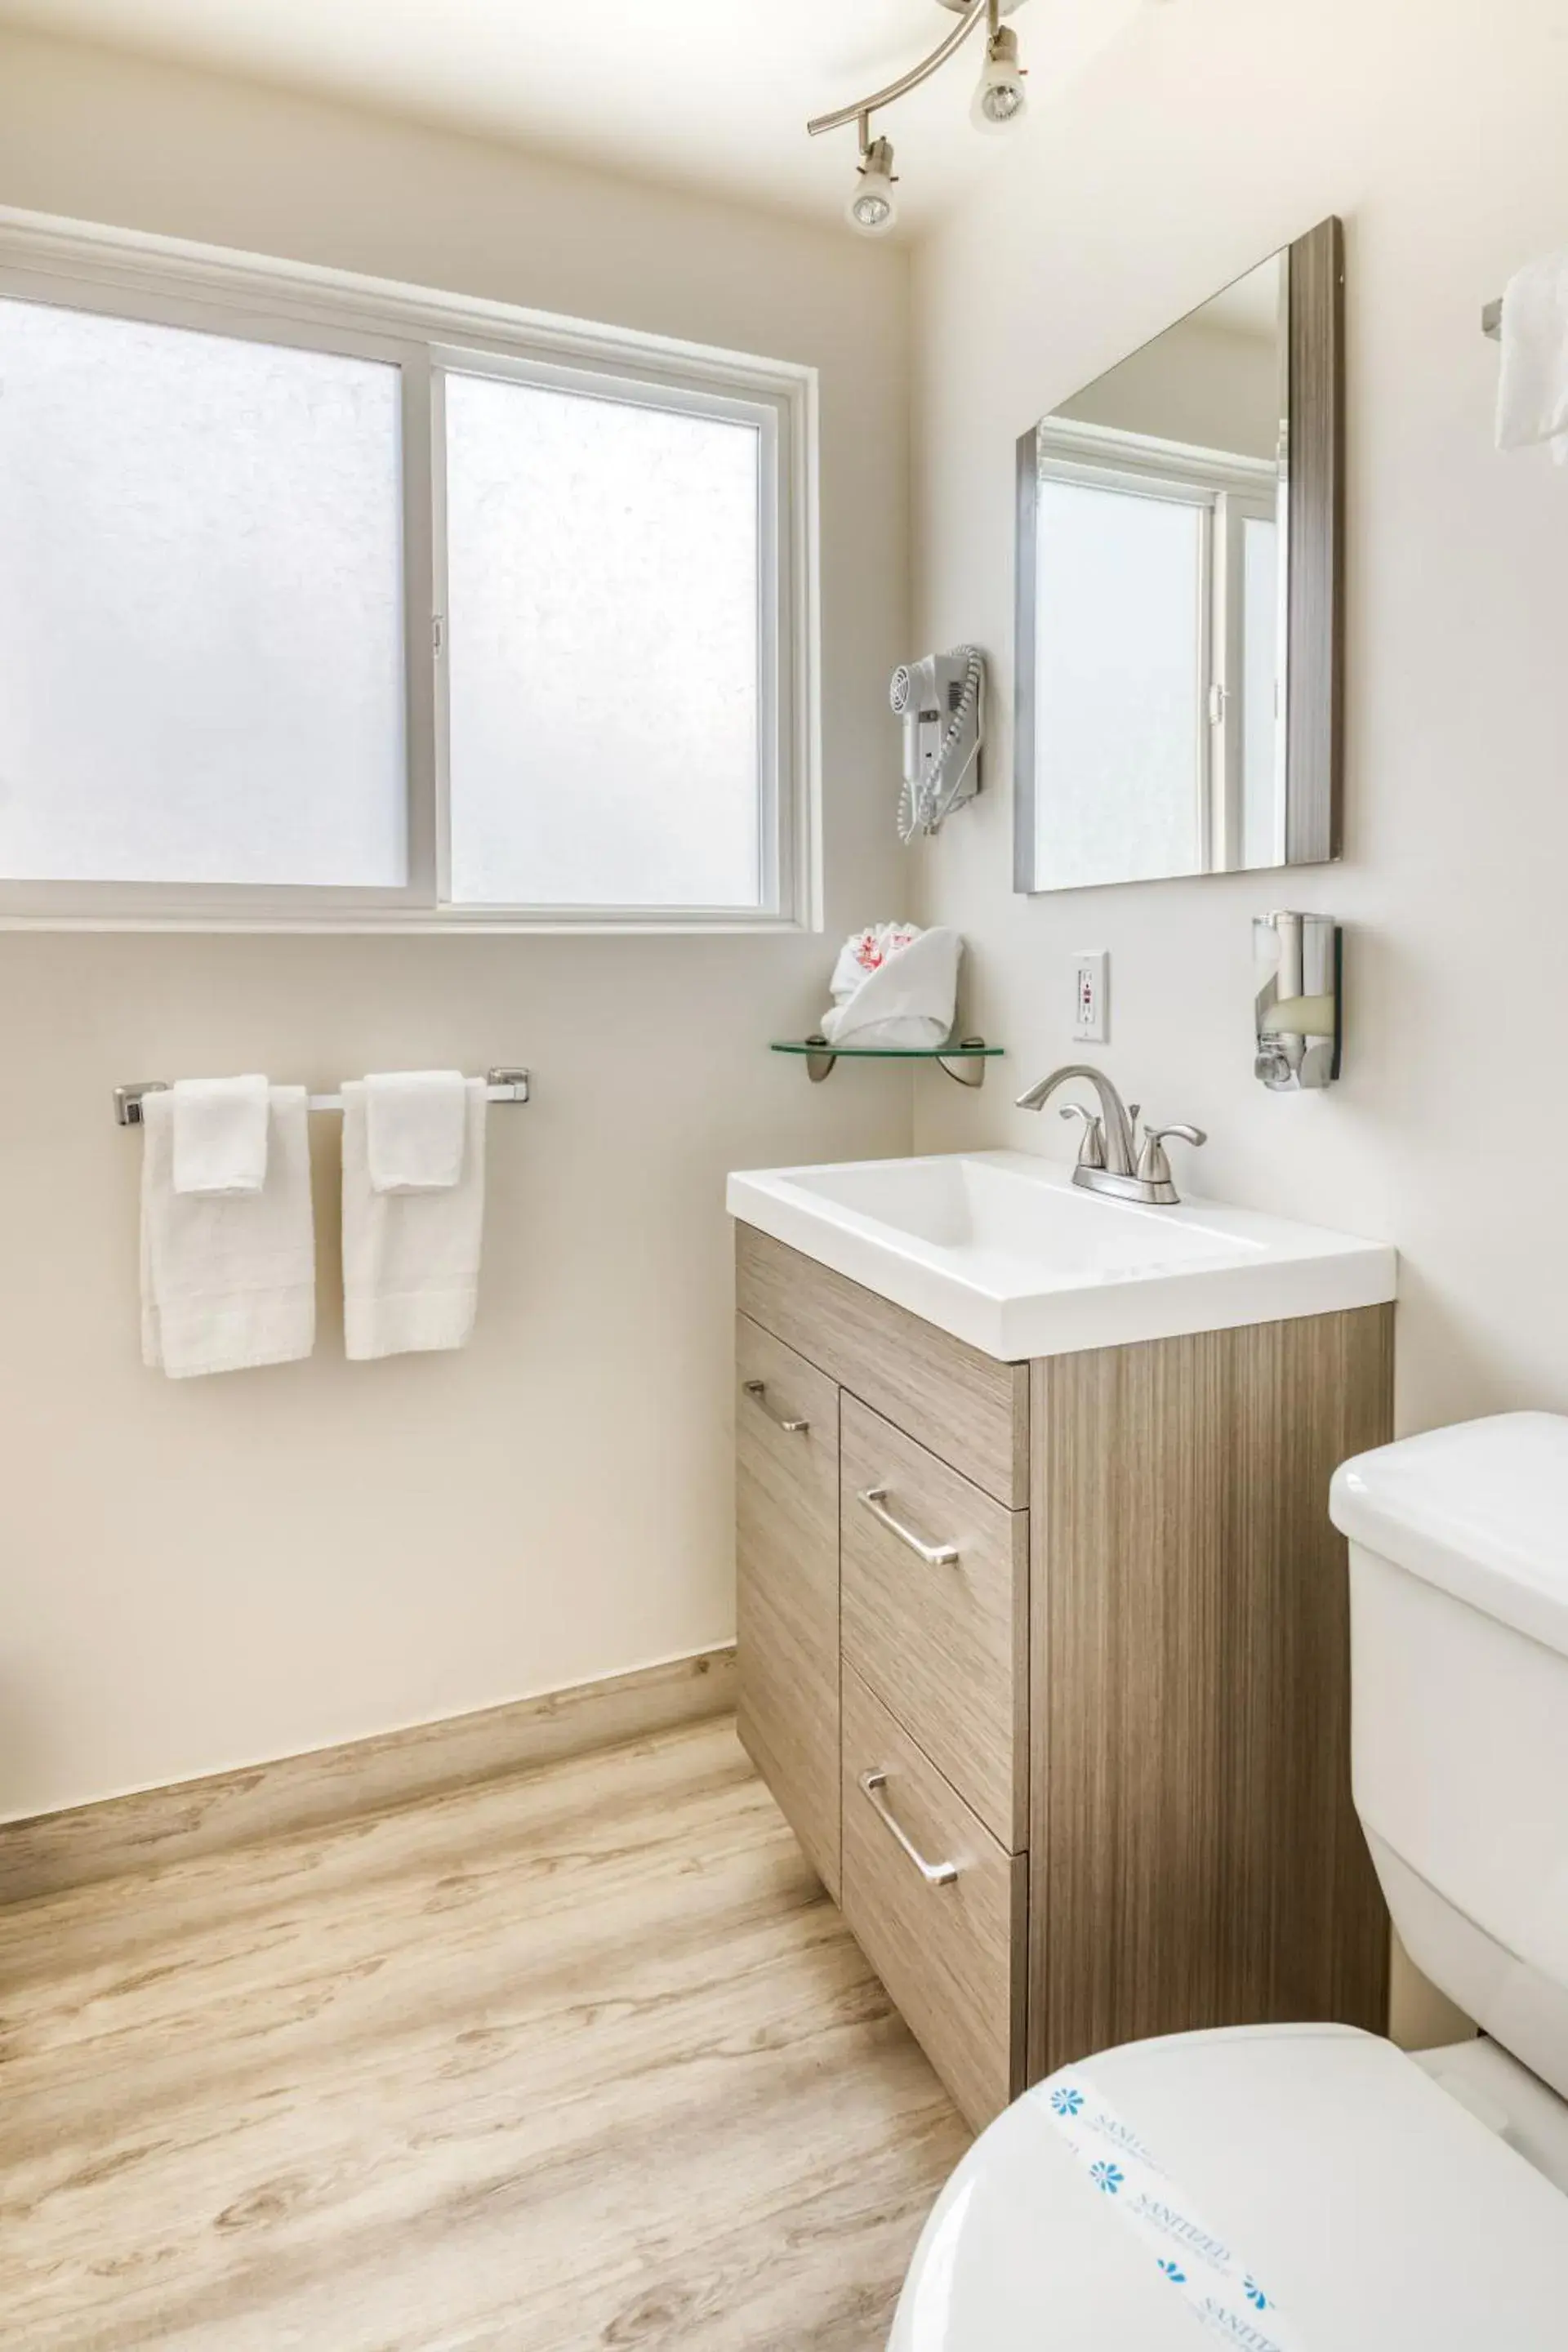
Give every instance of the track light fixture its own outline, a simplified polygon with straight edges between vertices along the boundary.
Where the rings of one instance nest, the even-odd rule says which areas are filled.
[[[858,177],[846,211],[851,225],[864,236],[885,235],[896,223],[894,156],[891,142],[884,137],[870,139],[868,122],[862,129]]]
[[[897,220],[892,147],[889,139],[871,136],[871,115],[921,86],[942,67],[984,19],[986,26],[985,57],[971,110],[975,125],[988,133],[1006,130],[1025,110],[1024,68],[1020,66],[1016,35],[1002,22],[1023,0],[941,0],[962,19],[927,58],[888,87],[849,106],[811,120],[805,127],[812,137],[856,122],[859,132],[859,154],[856,183],[847,206],[847,216],[860,234],[884,235]]]
[[[972,104],[972,118],[977,128],[989,132],[1008,130],[1025,110],[1026,100],[1016,35],[1008,26],[1000,26],[988,36],[985,60]]]

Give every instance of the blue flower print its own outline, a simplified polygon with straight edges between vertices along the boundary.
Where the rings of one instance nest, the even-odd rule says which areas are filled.
[[[1186,2274],[1173,2260],[1161,2258],[1158,2262],[1158,2267],[1164,2275],[1174,2284],[1181,2285],[1186,2284]]]
[[[1076,2116],[1082,2110],[1084,2104],[1083,2094],[1075,2088],[1064,2086],[1058,2088],[1051,2093],[1050,2103],[1054,2112],[1061,2116]]]
[[[1259,2312],[1268,2308],[1268,2299],[1264,2292],[1248,2274],[1244,2280],[1244,2292],[1248,2302]]]
[[[1101,2159],[1090,2166],[1090,2177],[1103,2192],[1112,2195],[1118,2194],[1124,2182],[1124,2175],[1120,2167],[1109,2160]]]

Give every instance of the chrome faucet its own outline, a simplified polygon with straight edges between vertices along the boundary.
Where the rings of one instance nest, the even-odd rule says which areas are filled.
[[[1135,1134],[1140,1105],[1126,1106],[1107,1074],[1091,1065],[1068,1065],[1058,1069],[1017,1097],[1016,1108],[1038,1111],[1060,1084],[1081,1078],[1094,1087],[1100,1108],[1096,1113],[1075,1102],[1062,1107],[1061,1117],[1082,1121],[1084,1129],[1072,1182],[1085,1189],[1142,1204],[1172,1205],[1180,1202],[1164,1147],[1165,1138],[1175,1137],[1197,1147],[1207,1141],[1205,1132],[1190,1125],[1144,1126],[1142,1144],[1137,1145]]]

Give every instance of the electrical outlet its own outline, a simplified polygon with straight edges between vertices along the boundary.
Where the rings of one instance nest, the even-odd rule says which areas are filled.
[[[1075,1040],[1103,1044],[1109,1041],[1109,953],[1104,950],[1079,951],[1074,959],[1075,1003],[1072,1034]]]

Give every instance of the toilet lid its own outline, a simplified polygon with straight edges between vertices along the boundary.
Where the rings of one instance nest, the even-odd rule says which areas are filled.
[[[984,2134],[953,2174],[928,2221],[906,2282],[889,2352],[1194,2352],[1206,2340],[1271,2352],[1560,2352],[1568,2339],[1568,2198],[1389,2042],[1341,2027],[1310,2026],[1226,2030],[1123,2046],[1063,2073],[1090,2095],[1170,2184],[1169,2220],[1202,2254],[1205,2237],[1231,2251],[1240,2292],[1205,2312],[1203,2263],[1182,2263],[1128,2209],[1137,2158],[1108,2188],[1094,2177],[1097,2149],[1069,2139],[1044,2084],[1020,2099]]]

